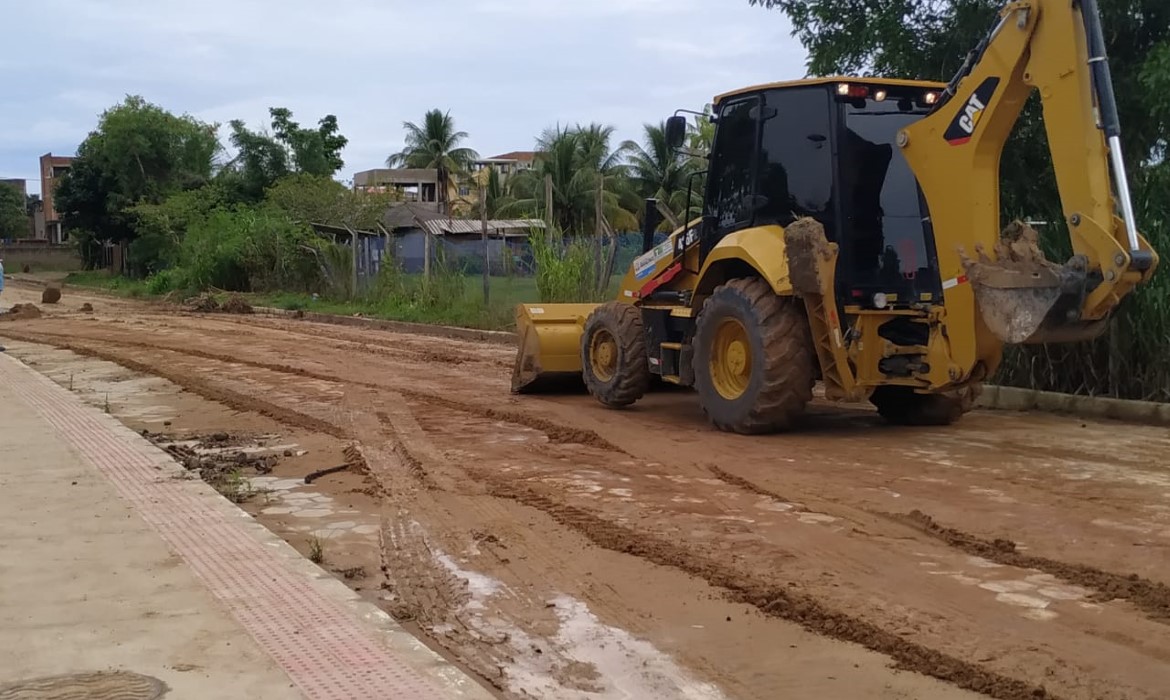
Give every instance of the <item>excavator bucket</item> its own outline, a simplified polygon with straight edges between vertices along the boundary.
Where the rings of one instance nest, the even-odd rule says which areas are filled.
[[[519,345],[512,378],[512,393],[538,393],[583,388],[581,349],[580,343],[586,320],[597,304],[522,304],[516,308],[516,320]]]
[[[1075,258],[1063,267],[1047,260],[1039,246],[1039,236],[1033,228],[1017,221],[1005,229],[995,249],[995,260],[990,259],[982,248],[978,249],[979,261],[963,260],[982,317],[989,330],[1006,344],[1033,344],[1053,342],[1072,342],[1096,338],[1104,328],[1105,321],[1080,321],[1079,313],[1087,291],[1087,272],[1083,260]]]

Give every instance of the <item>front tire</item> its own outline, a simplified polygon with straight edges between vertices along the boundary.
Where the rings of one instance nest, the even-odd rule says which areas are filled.
[[[631,405],[644,396],[650,387],[651,377],[640,308],[618,302],[609,302],[595,309],[586,320],[581,345],[583,377],[588,390],[599,402],[608,407],[619,408]]]
[[[694,364],[695,384],[702,407],[709,420],[720,430],[745,434],[760,434],[788,429],[804,411],[813,394],[817,363],[805,312],[795,299],[779,297],[766,282],[757,278],[734,279],[717,288],[701,309],[694,338]]]

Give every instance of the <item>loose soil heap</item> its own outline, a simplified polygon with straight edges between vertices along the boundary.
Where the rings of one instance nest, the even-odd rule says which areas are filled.
[[[196,297],[188,300],[186,305],[189,310],[203,313],[220,312],[234,314],[254,314],[254,308],[242,297],[238,295],[232,295],[221,305],[211,293],[204,293]]]
[[[39,308],[32,304],[16,304],[6,312],[0,315],[0,320],[27,320],[40,318],[43,315]]]
[[[242,314],[250,314],[254,313],[253,307],[244,299],[241,296],[233,295],[219,308],[223,313]]]

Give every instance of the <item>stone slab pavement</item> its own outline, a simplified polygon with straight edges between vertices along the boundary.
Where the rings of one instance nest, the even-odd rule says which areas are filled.
[[[68,674],[127,671],[160,681],[169,689],[164,698],[270,699],[461,698],[487,700],[487,691],[396,625],[392,619],[294,550],[201,481],[190,479],[166,454],[100,410],[86,405],[66,390],[7,355],[0,357],[0,697],[22,697],[13,684]]]

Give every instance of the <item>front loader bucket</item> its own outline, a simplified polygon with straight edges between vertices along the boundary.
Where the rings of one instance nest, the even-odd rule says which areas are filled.
[[[1017,222],[1005,229],[995,249],[996,259],[992,260],[979,248],[979,261],[964,260],[968,278],[972,285],[981,315],[989,330],[1007,344],[1031,344],[1090,340],[1100,335],[1108,320],[1082,321],[1080,314],[1088,289],[1088,278],[1084,259],[1075,258],[1063,267],[1048,261],[1040,249],[1037,232],[1028,225]]]
[[[519,345],[512,380],[512,393],[540,393],[579,389],[583,388],[581,351],[580,345],[586,319],[597,304],[522,304],[517,307],[516,318]]]

